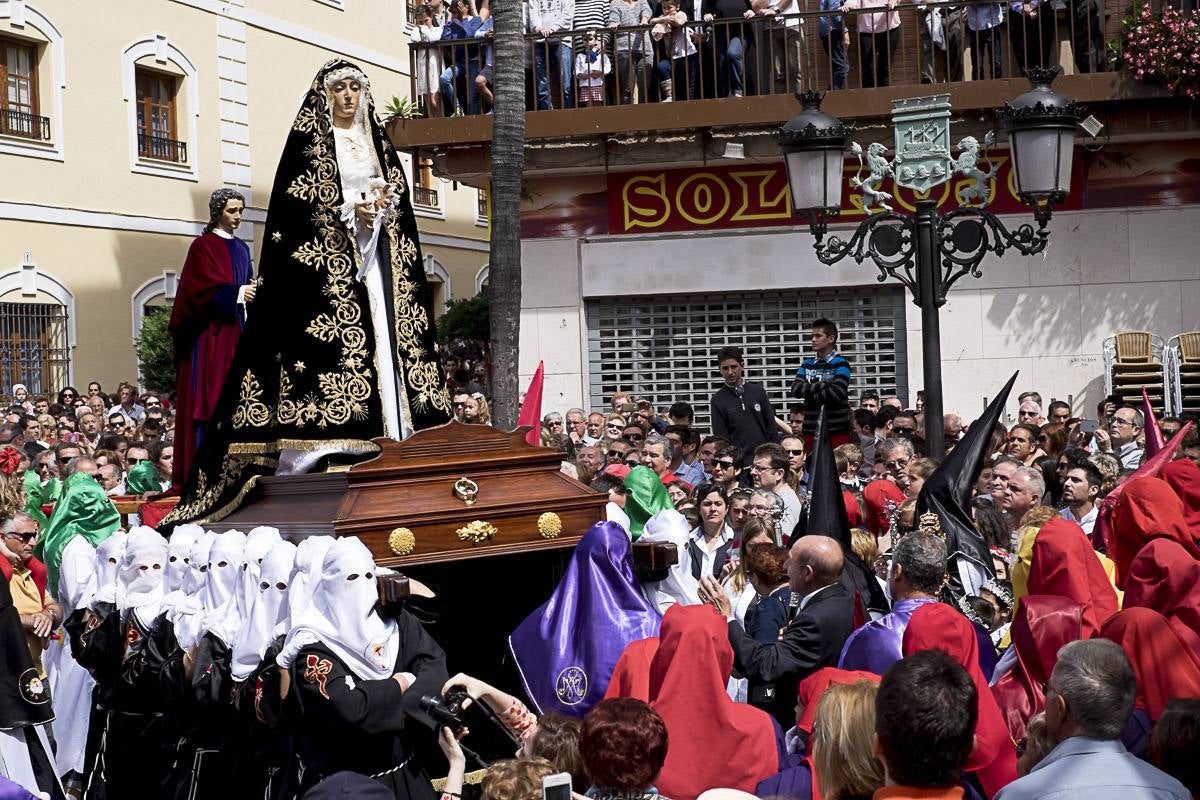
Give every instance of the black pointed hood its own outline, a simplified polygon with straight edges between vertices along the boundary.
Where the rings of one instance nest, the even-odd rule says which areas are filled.
[[[994,573],[989,546],[973,524],[970,509],[974,485],[980,475],[989,452],[992,434],[1019,373],[1014,374],[947,457],[925,482],[917,499],[916,516],[929,512],[937,513],[945,537],[949,562],[949,591],[956,599],[966,593],[955,563],[959,559],[966,559],[982,567],[990,575]]]
[[[810,470],[807,524],[804,528],[808,533],[826,535],[836,539],[841,543],[845,560],[842,583],[848,589],[853,589],[859,596],[866,611],[885,613],[889,612],[889,605],[879,582],[872,568],[853,552],[849,523],[842,491],[836,468],[833,449],[826,423],[824,406],[819,413]]]

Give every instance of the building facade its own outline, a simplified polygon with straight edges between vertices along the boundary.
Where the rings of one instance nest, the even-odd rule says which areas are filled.
[[[136,380],[138,364],[132,343],[149,308],[170,305],[188,246],[207,221],[208,194],[222,186],[237,188],[248,198],[246,219],[238,233],[256,252],[284,139],[314,74],[327,59],[340,56],[358,63],[372,81],[372,92],[380,113],[393,96],[406,97],[409,87],[405,5],[383,0],[124,0],[85,5],[64,0],[0,1],[0,67],[5,73],[0,96],[0,384],[26,383],[33,394],[56,392],[61,386],[98,380],[111,390],[119,380]],[[473,296],[487,273],[487,220],[476,189],[437,178],[408,161],[426,264],[438,311],[448,299]]]
[[[864,76],[867,14],[846,15],[848,72],[838,76],[828,49],[829,14],[802,0],[788,22],[721,20],[687,23],[697,55],[673,59],[674,102],[656,102],[656,83],[622,93],[620,69],[608,77],[603,107],[563,108],[550,79],[551,109],[526,113],[526,169],[522,203],[523,270],[520,366],[523,382],[544,361],[547,408],[602,407],[619,388],[659,402],[690,399],[704,418],[708,398],[720,382],[714,352],[725,343],[744,348],[749,378],[765,382],[774,401],[787,403],[787,385],[808,350],[807,322],[828,315],[844,329],[839,348],[855,367],[852,396],[867,388],[896,393],[910,406],[922,386],[921,312],[897,281],[883,281],[871,260],[827,266],[817,260],[809,227],[794,220],[776,130],[799,111],[793,88],[826,91],[822,109],[852,124],[862,149],[876,142],[892,149],[891,105],[894,100],[945,93],[951,103],[951,143],[970,135],[980,142],[996,125],[992,111],[1030,88],[1020,69],[1033,59],[1034,38],[1045,63],[1061,69],[1053,89],[1083,102],[1104,128],[1098,135],[1077,137],[1071,196],[1051,219],[1049,247],[1039,256],[987,256],[978,277],[967,275],[953,287],[940,315],[945,409],[970,417],[1019,369],[1018,391],[1037,388],[1046,399],[1068,400],[1076,414],[1091,416],[1104,393],[1104,339],[1121,330],[1149,330],[1164,339],[1200,327],[1200,184],[1195,177],[1200,129],[1186,102],[1157,85],[1137,82],[1105,53],[1120,52],[1123,6],[1115,0],[1055,4],[1036,30],[981,3],[912,5],[896,6],[890,75]],[[439,175],[486,187],[490,117],[421,120],[390,131],[397,147],[429,154]],[[782,42],[798,42],[798,75],[775,62],[774,85],[754,53],[743,59],[744,96],[715,72],[723,69],[716,49],[752,25],[761,56]],[[1002,137],[989,154],[998,171],[987,182],[991,207],[1010,228],[1033,222],[1031,210],[1016,198],[1007,148]],[[859,163],[847,155],[842,212],[829,231],[845,238],[864,216]],[[994,12],[995,70],[977,69],[960,38],[982,19]],[[942,213],[964,205],[953,180],[935,191]],[[616,48],[660,48],[638,33],[615,33]],[[897,211],[912,210],[916,195],[894,189]],[[527,68],[527,103],[546,82]],[[945,35],[928,49],[929,20],[935,16]],[[536,51],[542,40],[530,34],[525,44]],[[554,33],[566,45],[571,32]]]

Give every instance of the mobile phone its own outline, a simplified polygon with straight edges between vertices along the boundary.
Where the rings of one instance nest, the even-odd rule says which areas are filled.
[[[1079,425],[1079,431],[1086,433],[1094,433],[1098,427],[1098,421],[1093,419],[1083,419]]]
[[[565,772],[545,776],[542,781],[543,800],[571,800],[572,790],[571,775]]]

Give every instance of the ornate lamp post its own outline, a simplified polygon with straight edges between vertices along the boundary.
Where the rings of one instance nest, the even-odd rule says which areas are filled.
[[[1037,228],[1027,222],[1011,231],[986,208],[992,194],[989,183],[998,173],[985,154],[992,135],[986,136],[982,151],[975,137],[966,136],[955,145],[959,157],[951,158],[948,94],[894,102],[895,156],[889,162],[884,145],[875,142],[866,149],[867,178],[863,178],[863,149],[856,143],[850,144],[861,165],[850,186],[861,190],[868,215],[846,238],[827,234],[829,221],[838,214],[842,201],[842,162],[851,131],[845,123],[819,110],[821,95],[811,91],[799,95],[803,110],[776,134],[785,158],[794,216],[808,221],[819,261],[831,265],[849,257],[861,264],[869,256],[878,268],[880,283],[892,277],[907,286],[922,313],[923,362],[927,453],[940,457],[944,449],[939,310],[950,287],[964,275],[982,276],[978,266],[989,251],[1002,256],[1010,247],[1027,256],[1045,250],[1053,205],[1064,203],[1070,188],[1074,133],[1082,116],[1079,104],[1049,88],[1058,69],[1028,69],[1032,89],[995,112],[1008,137],[1018,197],[1033,208]],[[941,214],[932,199],[918,200],[914,215],[896,213],[888,203],[893,196],[879,188],[891,176],[897,185],[924,193],[957,175],[967,178],[956,191],[960,208]]]

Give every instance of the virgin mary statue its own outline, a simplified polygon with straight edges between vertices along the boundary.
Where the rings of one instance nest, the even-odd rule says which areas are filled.
[[[367,77],[356,65],[338,58],[325,64],[313,80],[288,136],[274,182],[259,260],[259,286],[221,395],[179,502],[163,524],[219,520],[234,510],[261,475],[308,471],[325,455],[356,459],[378,452],[373,437],[399,438],[450,419],[450,405],[435,348],[433,317],[414,218],[402,167],[376,116]]]

